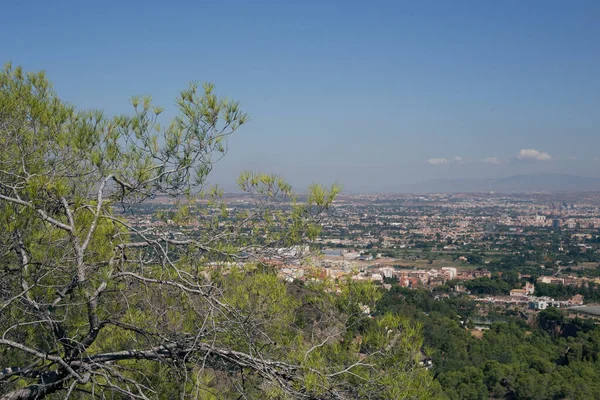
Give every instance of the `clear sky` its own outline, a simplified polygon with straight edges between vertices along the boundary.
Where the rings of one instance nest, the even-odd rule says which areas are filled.
[[[192,80],[215,82],[218,93],[239,99],[253,120],[229,141],[230,153],[216,168],[211,181],[225,184],[226,189],[242,169],[281,173],[298,189],[312,182],[341,182],[348,191],[376,191],[394,185],[434,178],[496,177],[535,172],[558,172],[600,177],[600,1],[349,1],[112,1],[4,1],[0,15],[0,60],[22,65],[29,70],[46,70],[61,97],[84,108],[100,108],[111,114],[129,112],[128,98],[134,94],[149,94],[173,116],[175,95]]]

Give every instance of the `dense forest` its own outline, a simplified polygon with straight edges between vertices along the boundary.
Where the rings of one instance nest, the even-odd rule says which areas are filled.
[[[497,316],[481,338],[473,336],[467,327],[472,327],[477,319],[474,303],[466,296],[452,297],[446,300],[435,300],[435,293],[418,290],[409,290],[396,286],[384,295],[378,304],[378,312],[392,312],[410,316],[423,325],[424,344],[433,362],[432,372],[445,397],[452,399],[591,399],[600,397],[600,328],[592,320],[568,317],[564,311],[552,308],[540,312],[533,327],[518,316]]]
[[[598,284],[589,282],[588,285],[582,286],[578,286],[558,284],[559,285],[540,283],[536,284],[536,290],[535,292],[536,296],[548,296],[559,300],[566,299],[578,294],[583,295],[587,302],[596,302],[600,301],[600,288]]]

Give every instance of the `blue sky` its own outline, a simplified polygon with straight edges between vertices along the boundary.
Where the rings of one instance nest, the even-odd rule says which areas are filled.
[[[173,116],[175,95],[192,80],[216,82],[217,92],[240,100],[253,120],[229,141],[230,153],[216,168],[211,180],[228,188],[241,169],[281,173],[298,189],[312,182],[341,182],[348,191],[376,191],[389,186],[436,178],[497,177],[523,173],[558,172],[600,177],[600,2],[596,1],[306,1],[228,1],[114,2],[46,1],[6,2],[0,15],[0,61],[11,61],[30,70],[46,70],[61,97],[84,108],[101,108],[111,115],[130,111],[128,100],[132,94],[149,94]]]

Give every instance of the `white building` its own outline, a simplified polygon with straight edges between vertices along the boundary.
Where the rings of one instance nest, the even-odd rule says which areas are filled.
[[[523,297],[527,296],[528,292],[524,289],[512,289],[510,292],[510,296],[513,297]]]
[[[386,278],[392,278],[393,276],[394,269],[393,268],[385,267],[384,268],[380,268],[380,273]]]
[[[441,269],[449,278],[451,280],[457,277],[457,269],[454,267],[442,267]]]
[[[535,299],[537,300],[531,301],[529,303],[529,307],[530,309],[539,310],[544,310],[549,307],[549,302],[545,300],[539,299]]]
[[[528,295],[533,295],[535,291],[535,285],[529,282],[526,282],[524,289],[525,289]]]

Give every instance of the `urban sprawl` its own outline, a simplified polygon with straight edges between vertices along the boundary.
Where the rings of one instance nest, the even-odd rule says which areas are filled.
[[[468,295],[476,304],[483,319],[492,311],[497,314],[507,310],[521,313],[524,318],[532,318],[537,311],[554,306],[584,312],[586,317],[595,318],[598,308],[592,305],[600,300],[598,289],[600,282],[600,193],[587,192],[554,194],[464,194],[396,195],[372,194],[340,196],[322,223],[322,231],[318,239],[307,248],[282,248],[262,261],[277,268],[282,279],[302,281],[347,279],[373,281],[389,291],[395,284],[410,289],[425,289],[436,293],[436,300],[458,295]],[[156,212],[171,208],[168,200],[154,202],[132,217],[140,228],[151,228],[169,235],[191,235],[199,225],[192,221],[183,224],[156,218]],[[242,195],[227,195],[224,199],[229,215],[256,207],[253,198]]]

